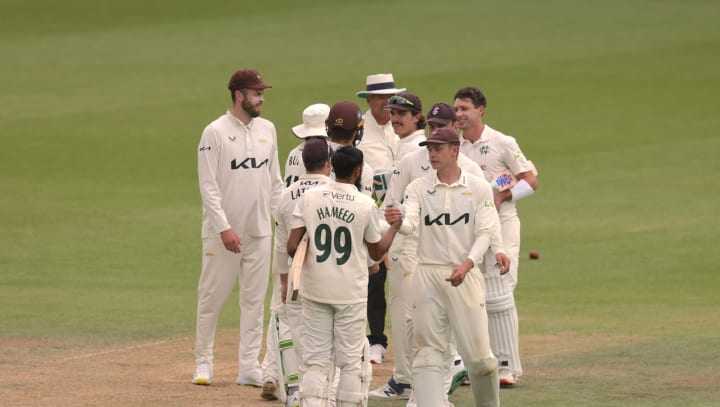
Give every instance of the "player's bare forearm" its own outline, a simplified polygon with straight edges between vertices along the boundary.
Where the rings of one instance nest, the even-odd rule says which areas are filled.
[[[401,224],[401,220],[396,220],[395,222],[390,224],[390,228],[388,230],[381,238],[381,240],[374,244],[368,244],[368,249],[370,257],[375,261],[380,261],[385,255],[388,251],[396,234],[399,229]]]

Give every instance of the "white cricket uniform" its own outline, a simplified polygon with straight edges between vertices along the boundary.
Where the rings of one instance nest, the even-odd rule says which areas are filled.
[[[520,247],[520,222],[514,201],[504,201],[499,212],[503,242],[508,256],[511,262],[510,271],[504,275],[500,275],[498,269],[492,266],[495,260],[487,256],[485,267],[487,298],[487,305],[490,327],[491,344],[502,369],[508,370],[517,377],[522,376],[522,370],[519,352],[519,334],[517,310],[514,298],[514,290],[517,285]],[[508,169],[514,174],[531,171],[532,167],[528,162],[515,139],[485,125],[480,138],[474,143],[461,138],[461,151],[481,166],[489,182],[494,174]]]
[[[398,138],[389,120],[385,125],[379,125],[369,109],[364,116],[364,124],[363,137],[357,147],[364,153],[364,161],[372,168],[376,170],[389,170],[393,168],[396,161]]]
[[[444,393],[443,377],[447,362],[444,357],[450,338],[451,329],[455,336],[458,350],[468,370],[476,405],[489,406],[499,405],[497,362],[490,348],[484,292],[484,280],[477,266],[481,263],[499,223],[491,188],[487,182],[471,174],[461,172],[459,180],[450,185],[441,182],[435,174],[429,174],[410,183],[406,189],[404,204],[406,213],[400,232],[404,234],[418,233],[417,266],[413,279],[411,300],[414,334],[415,355],[413,361],[413,380],[415,395],[419,407],[442,405]],[[463,283],[456,287],[444,280],[451,275],[453,269],[467,259],[471,259],[476,266],[467,273]]]
[[[285,183],[286,187],[290,186],[293,183],[298,180],[301,175],[305,174],[306,171],[303,163],[302,156],[304,141],[291,150],[285,163],[284,173],[285,177]]]
[[[425,150],[425,148],[419,146],[419,143],[426,140],[425,131],[422,129],[420,129],[415,131],[409,135],[403,138],[399,138],[397,145],[397,152],[395,156],[396,161],[394,163],[396,167],[398,161],[408,154],[417,151],[421,149]]]
[[[307,189],[332,182],[330,178],[321,174],[304,174],[300,175],[298,180],[282,191],[277,212],[274,242],[273,292],[271,303],[272,310],[280,315],[280,341],[292,340],[294,354],[294,358],[284,353],[283,367],[286,375],[286,382],[289,386],[298,385],[298,365],[302,355],[302,344],[300,340],[302,336],[302,304],[299,299],[293,301],[289,292],[287,296],[287,303],[283,304],[281,300],[281,287],[280,274],[288,274],[288,280],[292,281],[293,276],[290,272],[287,244],[290,232],[289,225],[297,201]],[[274,352],[266,352],[262,365],[265,380],[277,381],[279,376]],[[270,334],[266,336],[266,348],[269,349],[275,345]]]
[[[263,331],[263,309],[269,274],[272,243],[271,210],[273,214],[283,185],[279,167],[276,130],[271,121],[258,117],[254,118],[246,125],[228,112],[209,124],[203,131],[199,145],[198,168],[199,184],[203,207],[202,224],[203,257],[201,274],[198,286],[198,298],[195,355],[197,364],[204,359],[212,360],[215,331],[220,310],[235,286],[239,281],[241,310],[239,352],[239,370],[257,369]],[[241,253],[235,254],[225,249],[219,233],[230,228],[241,238]]]
[[[290,224],[291,229],[305,226],[309,239],[300,289],[303,299],[303,375],[301,381],[301,399],[304,406],[321,406],[327,398],[327,379],[333,362],[341,370],[337,395],[338,405],[360,404],[362,397],[361,372],[365,332],[368,275],[367,266],[368,253],[365,241],[376,244],[381,238],[379,227],[379,210],[372,199],[361,193],[353,185],[333,182],[307,190],[297,204]]]
[[[389,296],[394,356],[393,377],[397,383],[412,384],[412,359],[413,335],[411,313],[409,307],[409,301],[412,291],[412,276],[416,267],[417,233],[406,236],[397,234],[390,249],[389,257],[391,268],[389,275]],[[431,166],[426,148],[421,147],[417,150],[407,154],[399,160],[390,182],[386,197],[381,208],[402,203],[406,187],[413,180],[435,172]],[[463,171],[477,176],[484,179],[484,175],[478,164],[461,154],[458,158],[458,164]],[[453,342],[447,356],[449,360],[448,367],[455,359],[455,352]]]

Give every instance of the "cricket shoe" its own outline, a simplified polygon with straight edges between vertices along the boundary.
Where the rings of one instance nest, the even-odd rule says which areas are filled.
[[[385,347],[379,344],[375,344],[370,346],[369,351],[369,359],[372,364],[382,364],[384,361],[384,357],[386,349]]]
[[[212,380],[213,372],[213,365],[212,360],[204,359],[196,364],[196,370],[193,376],[192,383],[198,385],[210,385]]]
[[[392,377],[388,382],[368,393],[368,398],[376,400],[392,400],[409,399],[411,391],[411,385],[407,384],[397,383]]]
[[[300,405],[299,389],[297,386],[293,386],[288,389],[288,394],[286,402],[285,407],[299,407]]]
[[[498,375],[499,379],[500,387],[507,388],[509,388],[515,386],[518,382],[516,377],[508,370],[501,370]]]
[[[456,359],[448,371],[446,379],[446,383],[447,393],[449,395],[453,393],[461,386],[467,381],[469,381],[469,377],[468,372],[464,365],[462,359]]]
[[[278,398],[276,391],[277,391],[277,387],[275,381],[268,380],[263,383],[262,388],[261,397],[266,400],[272,401],[273,400],[277,400]]]
[[[256,387],[263,387],[264,384],[262,378],[262,370],[259,368],[252,368],[254,369],[241,370],[235,382],[239,385],[244,385]]]

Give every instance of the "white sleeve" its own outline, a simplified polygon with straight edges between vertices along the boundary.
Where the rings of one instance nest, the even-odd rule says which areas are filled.
[[[277,135],[274,126],[272,128],[274,143],[274,150],[269,169],[271,185],[270,206],[270,211],[274,218],[277,219],[278,208],[280,203],[279,199],[285,186],[280,171],[278,152]]]
[[[203,207],[213,230],[219,232],[230,229],[230,225],[222,205],[222,196],[217,181],[217,176],[221,144],[217,142],[217,135],[211,126],[207,126],[203,131],[198,149],[198,174],[200,191]]]
[[[305,195],[298,198],[293,211],[292,210],[292,215],[289,221],[289,230],[290,230],[302,227],[306,227],[303,214],[304,209],[304,205]]]
[[[479,183],[480,187],[479,195],[475,210],[475,215],[474,232],[475,240],[467,257],[473,261],[477,266],[481,262],[490,245],[498,238],[502,241],[499,233],[500,229],[499,217],[495,208],[492,190],[488,183]],[[493,250],[497,249],[493,245]]]
[[[369,221],[364,236],[364,240],[369,243],[376,243],[380,241],[382,237],[380,229],[380,210],[377,206],[373,204],[371,210]]]
[[[419,183],[414,181],[406,188],[403,204],[405,208],[405,213],[400,230],[400,233],[404,235],[409,235],[415,233],[418,228],[420,217],[421,206],[419,201],[420,197],[417,191]]]

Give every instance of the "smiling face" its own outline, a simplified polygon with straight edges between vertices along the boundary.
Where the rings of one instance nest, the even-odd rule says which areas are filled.
[[[390,109],[390,120],[395,133],[398,137],[403,138],[408,136],[417,130],[417,125],[422,114],[413,115],[411,111],[406,111],[395,109]]]
[[[481,105],[476,108],[471,100],[466,98],[455,99],[454,106],[455,113],[457,117],[457,124],[459,128],[465,130],[477,127],[482,124],[482,117],[484,113],[485,106]]]
[[[389,112],[384,109],[387,104],[389,99],[392,95],[374,94],[369,94],[366,99],[370,109],[371,113],[377,122],[381,125],[387,123],[390,118]]]

